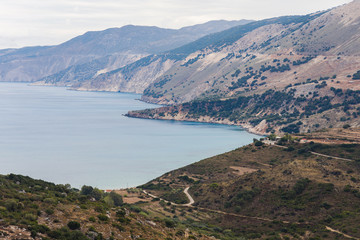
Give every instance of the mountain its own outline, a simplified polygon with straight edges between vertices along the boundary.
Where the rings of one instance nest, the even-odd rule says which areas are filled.
[[[197,51],[201,52],[204,49],[210,48],[217,51],[225,45],[223,44],[229,45],[250,32],[265,26],[275,24],[283,24],[288,26],[297,22],[304,22],[317,16],[318,15],[311,15],[307,16],[293,16],[274,18],[250,23],[231,28],[222,32],[211,34],[190,43],[164,53],[154,55],[153,58],[156,62],[160,57],[162,61],[156,63],[158,65],[156,74],[151,75],[156,76],[163,75],[167,78],[164,73],[171,68],[180,70],[177,72],[188,71],[188,69],[183,66],[188,66],[190,62],[193,63],[198,60]],[[107,73],[103,76],[96,77],[88,81],[83,82],[80,86],[76,85],[74,87],[75,89],[86,90],[97,90],[100,86],[100,90],[109,90],[114,89],[113,85],[115,85],[119,91],[129,91],[121,86],[139,84],[139,78],[133,78],[127,74],[128,67],[124,67],[112,72]],[[137,72],[135,76],[144,72],[148,73],[153,70],[147,69],[147,67],[149,65],[151,69],[154,63],[147,60],[148,65],[144,64],[142,59],[134,65],[140,68],[135,68],[133,63],[131,67],[133,72]],[[142,87],[156,81],[163,82],[162,77],[156,78],[147,75],[147,78],[142,78],[140,81],[146,81],[146,84],[140,84]],[[145,88],[138,88],[135,92],[143,92]],[[144,100],[149,100],[145,97],[148,95],[145,91]],[[186,64],[182,61],[186,61],[191,61]],[[148,101],[157,101],[155,98]],[[109,88],[109,82],[113,83]]]
[[[114,64],[109,60],[109,56],[107,56],[88,63],[75,65],[56,73],[41,79],[35,84],[65,86],[69,86],[78,90],[113,91],[122,91],[142,93],[145,88],[155,79],[168,69],[168,63],[162,70],[162,61],[159,66],[155,70],[152,63],[152,70],[146,70],[146,72],[137,74],[131,73],[134,75],[139,76],[133,79],[134,84],[126,84],[130,86],[121,85],[118,79],[122,77],[115,73],[121,72],[118,69],[127,65],[125,61],[123,64]],[[238,25],[245,24],[252,21],[243,20],[237,21],[227,21],[222,20],[218,21],[212,21],[202,24],[182,28],[178,30],[171,30],[167,37],[160,35],[156,35],[159,39],[148,46],[148,42],[142,46],[134,45],[133,51],[149,53],[159,52],[183,45],[209,33],[216,32]],[[138,60],[140,55],[134,56],[133,57],[129,64]],[[135,72],[136,70],[133,65],[125,67],[127,69],[131,68]],[[137,62],[135,66],[140,65]],[[99,76],[101,73],[105,73],[103,75]],[[141,60],[140,63],[140,64],[145,60]],[[130,46],[126,47],[130,49]],[[146,81],[145,83],[140,81]],[[112,70],[117,70],[113,72]]]
[[[129,116],[150,118],[213,122],[241,125],[256,133],[265,134],[272,132],[288,132],[292,133],[313,131],[326,127],[341,127],[345,125],[356,127],[360,125],[358,118],[360,106],[360,37],[358,30],[360,26],[360,1],[356,0],[350,3],[333,9],[304,16],[283,17],[259,21],[232,28],[218,34],[212,34],[172,51],[178,54],[184,53],[186,57],[174,62],[173,66],[144,90],[143,101],[177,106],[156,109],[149,111],[131,112]]]
[[[166,29],[156,27],[136,26],[130,25],[119,28],[113,28],[102,31],[93,31],[74,38],[60,45],[43,47],[28,47],[20,49],[8,49],[0,51],[0,81],[27,81],[31,82],[56,73],[74,65],[88,63],[93,60],[105,57],[105,59],[100,60],[102,63],[107,61],[107,65],[111,65],[113,59],[108,59],[108,55],[120,56],[119,65],[115,64],[113,68],[118,68],[138,59],[134,55],[142,56],[160,52],[175,48],[195,40],[210,33],[223,30],[230,27],[249,22],[246,20],[238,21],[215,21],[190,27],[186,27],[178,30]],[[127,60],[123,57],[130,53],[130,58]],[[102,68],[105,65],[100,64]],[[73,69],[68,70],[73,72]]]
[[[256,22],[227,30],[217,36],[217,34],[211,35],[180,48],[177,52],[191,52],[184,61],[179,62],[165,74],[172,75],[172,80],[160,87],[150,86],[145,93],[145,99],[166,103],[182,103],[196,98],[202,95],[232,96],[248,89],[247,94],[252,93],[264,92],[269,89],[282,88],[290,84],[301,83],[309,78],[318,80],[322,77],[331,77],[337,74],[337,81],[349,82],[348,75],[352,75],[359,70],[360,36],[357,30],[360,26],[360,1],[356,1],[329,11],[306,16],[288,17]],[[151,92],[164,96],[151,99]],[[243,77],[248,78],[243,86],[238,80]],[[333,86],[337,88],[345,85],[333,83]],[[196,50],[196,46],[200,46],[201,50]],[[359,89],[355,84],[352,89]],[[266,76],[266,81],[260,79]],[[159,78],[154,84],[161,81]],[[257,81],[251,86],[256,79]]]

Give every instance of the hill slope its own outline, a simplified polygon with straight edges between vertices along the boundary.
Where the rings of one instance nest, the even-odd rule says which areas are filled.
[[[290,143],[285,139],[282,147],[263,145],[258,142],[218,156],[212,157],[168,173],[142,186],[153,194],[172,201],[181,199],[181,191],[190,185],[190,195],[195,199],[194,208],[225,214],[206,221],[219,225],[239,237],[259,239],[268,239],[272,237],[276,239],[335,239],[339,238],[345,239],[344,235],[334,234],[326,229],[333,229],[359,239],[359,209],[360,197],[359,172],[360,168],[358,154],[360,150],[359,144],[338,145],[304,144]],[[333,149],[344,157],[351,160],[340,160],[335,158],[318,156],[309,151],[313,151],[331,155]]]
[[[25,240],[38,239],[88,240],[119,239],[182,239],[185,234],[190,237],[198,239],[212,239],[207,236],[196,231],[186,230],[164,215],[150,216],[138,206],[123,204],[121,196],[114,192],[106,193],[98,189],[83,185],[81,191],[72,188],[68,185],[57,185],[40,180],[36,180],[20,175],[11,174],[6,176],[0,175],[0,239],[21,239]],[[140,196],[142,200],[150,201],[143,196]],[[128,192],[134,191],[139,192],[133,189]]]
[[[145,90],[142,99],[145,101],[171,105],[182,104],[174,107],[163,108],[158,110],[129,113],[129,116],[164,119],[170,119],[238,124],[262,134],[274,132],[288,132],[292,133],[313,131],[325,127],[341,127],[348,124],[354,127],[358,126],[360,83],[360,36],[358,30],[360,26],[360,1],[353,2],[328,11],[304,16],[285,17],[252,23],[225,31],[222,37],[208,36],[177,50],[180,51],[194,50],[196,45],[206,47],[191,54],[176,63]]]
[[[221,155],[209,158],[168,173],[136,189],[125,189],[107,193],[86,185],[79,190],[71,188],[70,185],[59,185],[14,174],[0,176],[0,238],[9,239],[169,239],[221,239],[225,240],[244,239],[333,239],[360,238],[359,226],[360,178],[360,144],[350,144],[325,145],[313,143],[300,144],[288,135],[279,141],[280,146],[266,145],[256,139],[252,144]],[[190,188],[189,194],[196,202],[186,205],[188,199],[182,190]]]

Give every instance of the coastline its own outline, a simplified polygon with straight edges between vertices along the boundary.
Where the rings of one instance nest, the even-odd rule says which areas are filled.
[[[227,119],[222,120],[218,120],[213,118],[207,117],[201,117],[198,119],[191,118],[187,118],[183,115],[178,115],[176,118],[168,114],[163,117],[153,117],[141,115],[134,111],[130,111],[123,116],[143,119],[164,120],[170,120],[188,122],[211,123],[225,125],[235,126],[239,126],[248,132],[260,136],[264,136],[269,134],[262,127],[263,124],[261,123],[257,126],[253,127],[251,124],[243,122],[244,123],[236,123]],[[52,84],[48,84],[41,82],[34,82],[28,85],[33,86],[45,86],[62,87],[66,87],[70,91],[74,91],[97,92],[104,92],[121,93],[142,94],[135,92],[124,92],[116,90],[99,90],[83,88],[73,88],[70,86],[60,86]],[[160,107],[169,106],[172,106],[170,105],[155,103],[148,100],[144,100],[142,97],[137,100],[142,102],[157,105]]]
[[[164,120],[168,120],[188,122],[209,123],[234,126],[239,126],[248,132],[260,136],[264,136],[269,134],[262,128],[263,123],[261,123],[255,127],[248,123],[243,122],[241,123],[236,123],[227,119],[222,120],[218,120],[205,116],[203,116],[198,119],[191,118],[187,118],[183,115],[178,115],[176,118],[168,114],[163,117],[154,117],[146,116],[139,114],[135,111],[130,111],[123,116],[143,119]],[[96,92],[104,92],[119,93],[142,94],[135,92],[124,92],[116,90],[99,90],[83,88],[73,88],[70,86],[63,86],[52,84],[48,84],[38,81],[40,82],[35,82],[28,84],[31,86],[45,86],[62,87],[66,87],[66,90],[73,91]],[[170,105],[155,103],[148,100],[144,100],[141,96],[138,101],[155,105],[158,105],[159,107],[170,106]]]
[[[147,119],[158,120],[168,120],[173,121],[188,122],[209,123],[225,125],[234,126],[239,126],[249,133],[257,135],[260,137],[262,137],[269,134],[257,127],[254,127],[247,123],[236,123],[231,121],[227,119],[223,120],[218,120],[208,117],[201,117],[198,119],[191,118],[187,118],[184,116],[178,117],[178,118],[167,115],[163,117],[152,117],[148,115],[147,116],[137,113],[139,112],[133,111],[129,111],[128,113],[124,115],[124,116],[132,118]]]

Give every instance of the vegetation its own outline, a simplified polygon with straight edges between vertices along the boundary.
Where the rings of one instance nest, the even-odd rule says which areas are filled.
[[[242,238],[269,239],[276,235],[280,239],[302,238],[307,234],[308,239],[342,239],[340,235],[327,231],[325,226],[333,228],[354,237],[359,237],[360,208],[357,206],[360,202],[360,181],[359,176],[360,166],[356,159],[360,145],[325,145],[312,143],[300,144],[290,135],[286,135],[282,140],[283,148],[258,144],[259,140],[255,139],[253,144],[190,165],[166,174],[151,182],[154,184],[167,182],[170,188],[189,185],[188,181],[180,177],[185,175],[197,180],[192,185],[190,192],[195,200],[195,207],[234,214],[230,216],[223,215],[203,220],[203,223],[219,226],[217,238],[226,239],[228,233],[231,232],[232,239]],[[348,157],[354,157],[352,162],[338,160],[311,154],[311,150],[331,155],[336,152],[346,152]],[[235,168],[256,169],[250,173],[237,174]],[[348,149],[354,149],[349,151],[354,155],[350,155]]]
[[[0,234],[7,234],[7,227],[15,225],[27,229],[22,234],[40,237],[44,239],[121,239],[125,236],[140,236],[144,239],[184,239],[184,235],[193,236],[189,239],[209,239],[213,236],[219,239],[231,239],[254,238],[269,239],[275,236],[286,239],[307,237],[313,239],[341,239],[341,235],[327,231],[326,226],[355,237],[360,237],[360,207],[360,145],[354,144],[327,145],[314,143],[299,144],[297,138],[287,134],[278,141],[283,147],[265,145],[262,140],[254,139],[253,144],[190,165],[166,174],[142,186],[149,192],[175,203],[181,204],[189,202],[183,191],[186,186],[191,186],[190,193],[195,200],[194,207],[175,206],[160,199],[146,200],[130,205],[124,204],[121,196],[113,192],[106,193],[90,186],[83,186],[80,191],[67,185],[58,185],[17,175],[0,176],[0,216],[3,220],[0,226]],[[343,160],[315,155],[312,152],[349,159]],[[273,134],[268,137],[275,140],[277,136]]]
[[[355,80],[360,80],[360,69],[358,72],[354,74],[352,79]]]
[[[164,117],[166,113],[172,116],[175,116],[180,113],[188,119],[195,121],[201,117],[207,116],[215,120],[229,120],[235,123],[243,122],[245,121],[250,123],[254,126],[265,120],[267,125],[268,132],[277,127],[283,132],[292,133],[300,133],[303,126],[303,120],[312,116],[322,114],[336,108],[338,112],[343,113],[343,117],[338,120],[345,121],[357,118],[360,113],[360,109],[356,106],[360,104],[360,91],[347,90],[343,91],[332,87],[330,91],[334,92],[334,96],[329,95],[321,96],[315,92],[308,99],[304,96],[295,95],[296,89],[289,89],[286,91],[279,91],[269,90],[260,95],[245,96],[241,96],[228,99],[200,99],[179,105],[148,110],[130,112],[128,115],[137,117],[152,118],[160,118]],[[239,79],[231,88],[236,88],[244,85],[251,76],[248,75]],[[327,86],[322,83],[320,88]]]
[[[160,219],[153,219],[155,225],[150,225],[145,222],[141,208],[132,206],[124,205],[122,197],[114,192],[106,193],[98,189],[88,186],[83,186],[80,191],[69,186],[71,185],[57,185],[40,180],[35,180],[29,177],[13,174],[5,176],[0,176],[0,239],[3,236],[13,236],[8,239],[62,239],[66,240],[99,239],[122,239],[129,236],[142,236],[143,239],[165,239],[172,236],[176,230],[171,230],[165,231],[167,225]],[[19,234],[14,233],[14,226],[18,227]]]

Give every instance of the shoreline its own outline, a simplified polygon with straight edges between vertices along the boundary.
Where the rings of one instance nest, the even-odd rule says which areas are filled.
[[[153,120],[178,121],[179,122],[185,122],[204,123],[215,124],[231,126],[239,126],[243,129],[249,133],[257,135],[260,137],[264,137],[265,135],[269,135],[266,133],[261,131],[257,131],[254,127],[250,127],[249,124],[241,123],[235,123],[231,122],[228,120],[219,121],[211,119],[207,120],[204,118],[196,120],[197,119],[181,119],[169,118],[163,117],[165,118],[151,117],[146,117],[131,115],[135,112],[130,111],[126,114],[123,115],[130,118],[146,119]]]
[[[144,117],[128,115],[135,112],[131,110],[123,116],[134,118],[144,119],[163,120],[167,120],[185,122],[207,123],[211,123],[223,125],[234,126],[239,126],[249,133],[257,135],[260,137],[262,137],[269,134],[264,131],[261,131],[247,123],[235,123],[228,120],[224,120],[220,121],[209,118],[207,120],[206,117],[201,117],[201,119],[184,119],[186,118],[177,119],[173,117],[164,118],[148,117]],[[39,82],[34,82],[28,85],[33,86],[43,86],[64,87],[70,91],[96,92],[122,93],[137,94],[142,96],[136,100],[142,102],[159,106],[159,107],[170,106],[172,105],[169,105],[156,103],[142,99],[143,93],[129,92],[116,91],[108,90],[93,90],[87,89],[71,88],[71,86],[59,86],[52,84],[47,84]]]

